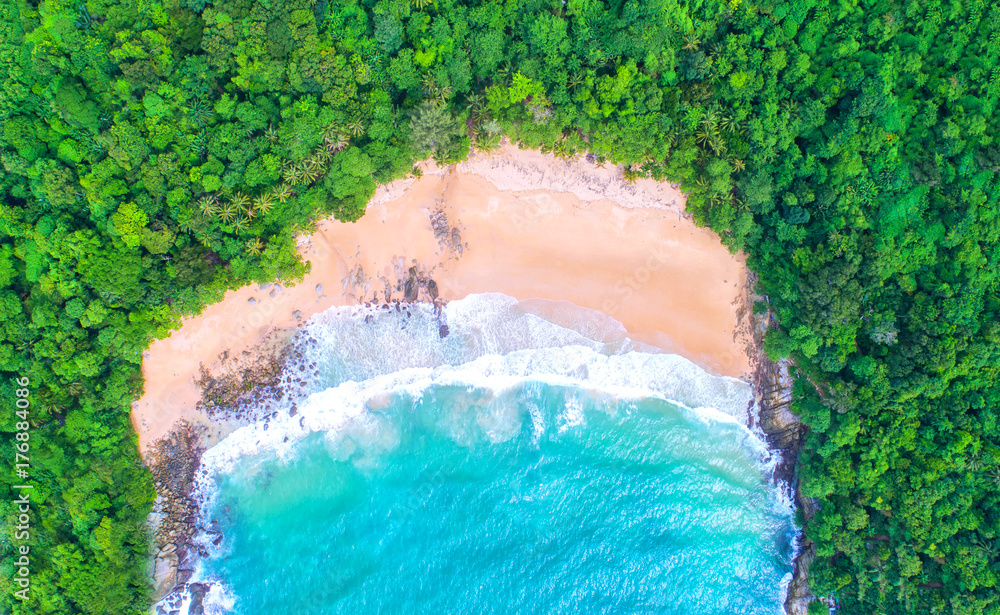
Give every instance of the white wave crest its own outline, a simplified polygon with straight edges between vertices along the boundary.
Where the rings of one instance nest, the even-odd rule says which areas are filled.
[[[439,315],[428,305],[375,308],[334,308],[313,318],[298,336],[299,364],[311,366],[303,380],[293,368],[287,378],[300,390],[294,408],[289,397],[267,408],[268,419],[241,428],[204,453],[197,483],[205,513],[212,508],[215,477],[232,471],[236,463],[266,453],[268,458],[291,458],[301,440],[313,432],[325,432],[331,445],[348,424],[360,430],[373,419],[367,414],[384,406],[393,395],[405,394],[417,400],[432,385],[459,387],[491,392],[495,397],[529,382],[568,386],[627,399],[657,398],[676,403],[704,421],[746,424],[752,387],[738,379],[711,375],[694,363],[677,355],[649,351],[627,338],[620,323],[600,313],[561,302],[521,302],[501,294],[482,294],[449,303]],[[499,417],[482,415],[478,419],[491,438],[503,439],[505,428]],[[744,438],[763,463],[773,463],[761,438],[747,431]],[[583,420],[568,408],[558,421],[562,430]],[[450,335],[441,336],[441,324],[448,323]],[[536,432],[545,425],[535,424]]]
[[[293,455],[298,441],[314,432],[336,432],[382,403],[386,396],[404,394],[417,399],[432,385],[491,391],[496,396],[531,382],[579,388],[624,399],[658,398],[686,407],[702,420],[746,424],[748,404],[752,394],[747,384],[735,379],[709,375],[691,362],[677,355],[631,352],[607,356],[584,346],[517,350],[504,355],[485,355],[458,366],[412,367],[360,381],[351,380],[313,393],[297,405],[297,413],[283,412],[267,421],[242,427],[203,455],[202,468],[211,475],[229,472],[238,460],[269,451],[281,459]],[[568,408],[560,420],[561,427],[580,424],[582,417]]]

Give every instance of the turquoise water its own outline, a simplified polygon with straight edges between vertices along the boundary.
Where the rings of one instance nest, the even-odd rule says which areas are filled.
[[[341,314],[311,326],[315,341],[307,360],[328,359],[308,384],[310,396],[297,413],[235,437],[205,455],[213,494],[208,513],[225,536],[199,574],[224,585],[233,612],[247,614],[592,614],[780,613],[783,583],[791,569],[793,525],[779,489],[765,481],[762,465],[767,453],[745,428],[718,409],[691,410],[692,401],[720,394],[718,406],[746,404],[743,385],[713,377],[671,356],[639,352],[627,342],[589,330],[591,343],[581,343],[578,332],[548,324],[502,300],[484,325],[481,319],[467,330],[458,306],[448,316],[457,336],[449,341],[424,334],[435,326],[429,313],[409,320],[411,342],[423,341],[430,354],[386,361],[350,361],[350,353],[379,353],[377,325],[368,346],[344,349],[338,334],[358,335],[357,315]],[[498,325],[505,341],[529,330],[513,348],[494,348],[489,341]]]

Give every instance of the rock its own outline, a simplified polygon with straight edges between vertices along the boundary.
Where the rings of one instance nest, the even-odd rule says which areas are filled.
[[[785,611],[787,615],[806,615],[809,603],[815,599],[809,588],[808,579],[808,569],[815,556],[815,547],[812,543],[808,543],[796,559],[794,567],[793,578],[788,588],[785,604]]]
[[[316,293],[318,294],[322,294],[323,292],[323,285],[321,284],[317,284],[316,287]]]
[[[404,295],[404,300],[407,302],[413,302],[417,300],[419,289],[415,275],[406,281]]]
[[[436,282],[432,279],[430,279],[427,284],[427,290],[432,300],[432,301],[437,299],[439,295],[439,291]]]
[[[276,294],[276,289],[272,289],[269,294],[270,299],[271,298],[274,298]]]
[[[256,298],[252,297],[248,299],[248,302],[253,305],[257,303],[257,302]]]
[[[155,558],[153,569],[154,593],[154,601],[158,601],[167,595],[177,585],[177,571],[179,562],[176,553],[176,547],[170,543],[170,552],[162,553]]]
[[[301,319],[302,313],[300,310],[296,310],[292,312],[292,316],[297,319]]]
[[[759,412],[760,427],[770,437],[772,446],[776,448],[785,449],[793,448],[797,444],[800,434],[800,419],[792,413],[786,404],[775,408],[765,405]]]
[[[439,337],[444,338],[448,336],[450,331],[448,325],[444,324],[442,324],[439,329]]]
[[[208,591],[209,587],[206,585],[198,583],[192,583],[187,586],[191,596],[190,607],[188,611],[189,615],[204,615],[204,608],[203,604],[204,598]]]

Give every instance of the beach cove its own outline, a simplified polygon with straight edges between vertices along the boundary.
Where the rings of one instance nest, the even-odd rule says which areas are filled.
[[[649,180],[625,182],[621,167],[596,165],[584,159],[569,161],[507,145],[445,169],[425,161],[415,176],[380,187],[360,222],[320,221],[312,234],[299,236],[298,252],[310,269],[301,283],[252,285],[230,292],[144,353],[145,394],[133,405],[132,417],[144,457],[153,470],[160,496],[151,518],[157,545],[153,571],[160,612],[170,613],[206,603],[205,613],[229,613],[234,600],[220,553],[232,551],[241,534],[220,508],[247,511],[290,459],[323,458],[313,434],[349,440],[345,459],[379,464],[401,444],[390,434],[420,432],[405,416],[427,410],[417,401],[425,395],[446,400],[455,386],[468,392],[427,414],[432,423],[442,418],[445,407],[468,409],[479,417],[448,437],[469,446],[479,435],[495,445],[518,441],[517,431],[530,422],[531,447],[584,425],[600,425],[600,414],[653,410],[658,422],[639,429],[631,448],[662,438],[663,463],[688,464],[684,450],[700,459],[685,472],[713,481],[703,470],[718,464],[739,468],[740,481],[705,488],[732,498],[716,512],[706,500],[703,532],[711,536],[712,515],[745,510],[731,521],[746,533],[741,546],[720,543],[714,550],[764,554],[757,563],[733,555],[734,569],[714,570],[707,591],[736,596],[755,566],[767,581],[747,592],[754,612],[784,596],[793,574],[783,570],[795,549],[785,485],[788,459],[770,453],[761,438],[773,443],[763,415],[752,412],[754,393],[749,383],[761,381],[758,323],[750,316],[750,282],[743,256],[731,254],[712,232],[697,227],[684,210],[684,195],[674,186]],[[320,465],[303,471],[312,479],[287,480],[308,492],[343,469]],[[379,497],[390,510],[412,506],[412,497],[388,491]],[[677,446],[697,433],[712,443],[723,433],[727,448]],[[276,454],[282,460],[260,485],[255,464]],[[646,553],[624,553],[620,566],[656,566]],[[643,488],[672,495],[678,487],[652,475]],[[215,502],[225,476],[241,476],[246,485],[222,489],[228,504]],[[253,582],[237,589],[243,600],[262,608]],[[733,508],[750,484],[762,479],[756,498]],[[374,412],[399,425],[359,427]],[[520,444],[507,452],[511,464],[525,463]],[[692,515],[678,511],[662,518],[670,527]],[[620,512],[611,507],[593,529],[598,531]],[[524,410],[554,404],[548,417]],[[283,518],[290,511],[270,510],[263,518]],[[236,554],[272,547],[243,545]],[[435,446],[433,455],[448,457],[448,447]],[[403,482],[423,484],[420,472]],[[483,464],[471,458],[459,465]],[[572,456],[563,462],[572,473]]]
[[[167,434],[178,419],[203,420],[194,407],[201,398],[201,368],[217,369],[223,357],[236,356],[332,307],[382,299],[385,279],[393,283],[415,265],[430,273],[445,301],[476,293],[499,292],[520,299],[541,299],[557,302],[545,308],[552,318],[572,317],[575,307],[597,311],[621,323],[631,338],[686,357],[717,374],[750,380],[752,352],[747,319],[747,272],[743,256],[731,254],[712,231],[698,227],[684,212],[684,195],[677,187],[647,179],[626,183],[618,166],[599,167],[582,159],[571,161],[506,145],[495,153],[472,155],[468,161],[446,168],[423,162],[423,177],[400,180],[379,188],[362,220],[348,224],[329,219],[319,223],[317,233],[299,238],[299,253],[312,267],[301,283],[286,288],[250,286],[227,292],[223,300],[188,318],[169,337],[154,342],[143,356],[144,395],[133,404],[132,419],[140,438],[140,450]]]

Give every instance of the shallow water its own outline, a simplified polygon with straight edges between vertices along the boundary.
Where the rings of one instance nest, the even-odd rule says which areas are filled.
[[[450,304],[444,315],[453,335],[439,338],[440,319],[428,309],[417,308],[411,316],[383,313],[365,323],[366,314],[340,309],[312,321],[304,334],[304,362],[314,366],[294,414],[282,412],[267,425],[245,428],[205,454],[202,483],[208,515],[225,537],[198,574],[224,587],[231,610],[245,614],[508,613],[522,614],[778,613],[791,568],[793,516],[780,488],[765,479],[769,453],[743,425],[750,389],[739,381],[709,375],[684,359],[635,347],[613,323],[582,311],[578,328],[559,327],[524,310],[505,296],[478,296]]]

